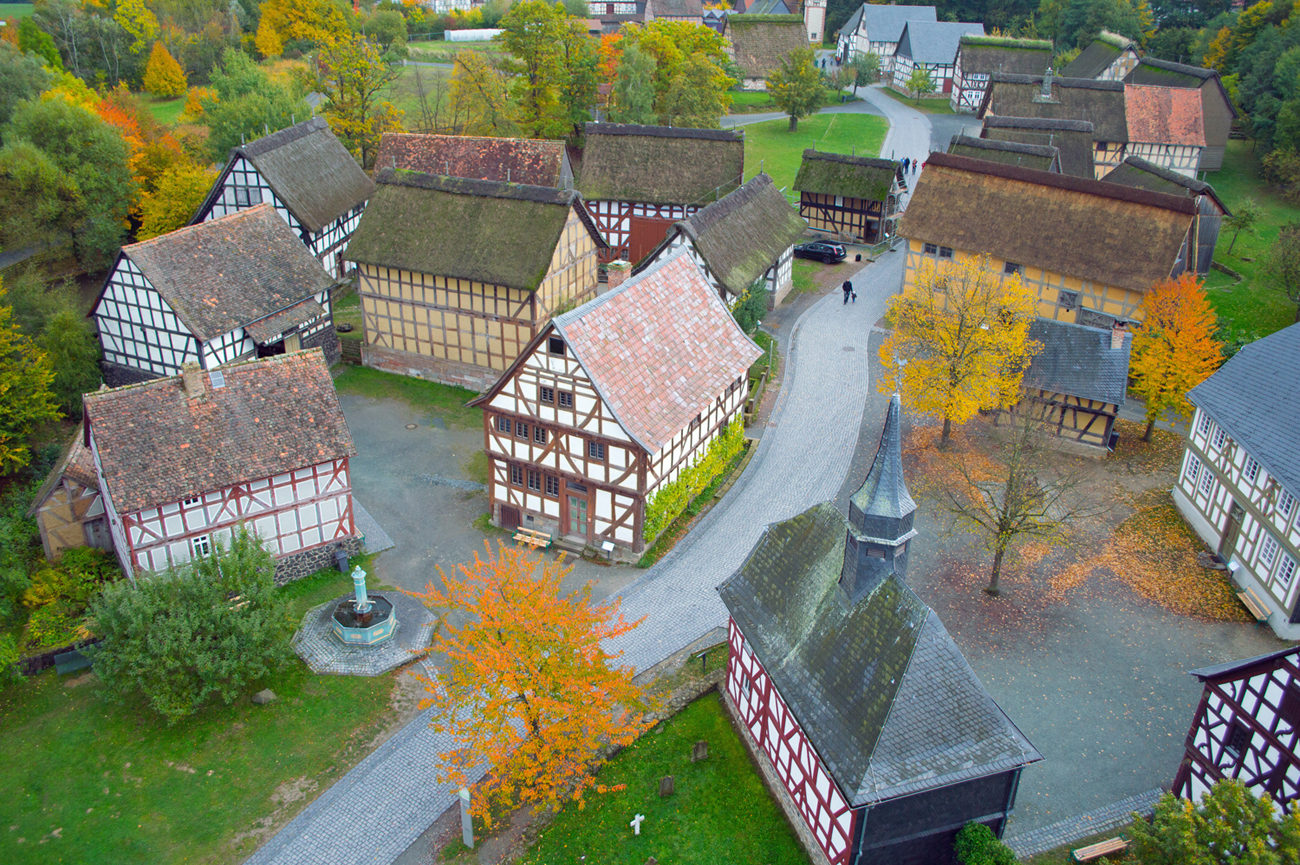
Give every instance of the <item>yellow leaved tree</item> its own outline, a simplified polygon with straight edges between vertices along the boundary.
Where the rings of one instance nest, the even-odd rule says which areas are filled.
[[[1017,402],[1023,373],[1040,346],[1027,335],[1035,314],[1036,298],[1018,274],[994,273],[986,256],[955,261],[925,261],[920,267],[914,288],[892,299],[886,318],[892,329],[878,352],[882,368],[878,386],[882,392],[898,391],[915,410],[944,419],[940,447],[947,446],[953,423],[962,424],[982,409],[1006,409]]]
[[[155,97],[176,97],[186,94],[187,80],[185,72],[161,41],[155,41],[146,68],[143,80],[145,90]]]

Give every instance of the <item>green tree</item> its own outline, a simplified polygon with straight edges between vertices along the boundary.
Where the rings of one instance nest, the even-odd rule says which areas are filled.
[[[880,76],[881,60],[880,56],[871,52],[856,55],[849,63],[848,67],[853,73],[852,85],[856,96],[858,87],[867,86],[876,82]]]
[[[75,181],[58,167],[50,157],[28,140],[15,140],[0,147],[0,248],[20,250],[30,246],[45,247],[58,247],[71,242],[73,228],[78,222],[85,207],[79,188]]]
[[[818,68],[815,54],[811,48],[798,48],[781,59],[780,66],[769,76],[768,89],[775,104],[790,117],[789,132],[797,131],[798,120],[817,112],[826,94],[821,73]]]
[[[22,101],[36,97],[49,86],[53,78],[38,56],[23,53],[8,42],[0,41],[0,132],[9,120],[16,105]]]
[[[567,85],[563,52],[566,17],[562,6],[541,0],[520,0],[515,2],[500,23],[503,32],[496,37],[510,54],[502,67],[512,77],[510,92],[516,103],[518,123],[525,135],[534,138],[560,138],[569,133],[569,113],[562,100],[564,90]]]
[[[54,372],[51,388],[64,415],[78,419],[82,412],[82,395],[95,390],[101,382],[100,363],[100,347],[85,317],[74,310],[66,308],[52,315],[40,338],[40,344],[46,353]]]
[[[1248,197],[1238,202],[1233,213],[1223,219],[1224,226],[1234,232],[1228,249],[1225,254],[1230,256],[1241,231],[1252,233],[1255,225],[1263,215],[1261,207],[1255,199]]]
[[[107,585],[89,607],[92,630],[104,641],[92,651],[96,673],[111,696],[118,701],[139,701],[172,723],[192,714],[216,697],[229,704],[253,683],[269,675],[289,659],[291,624],[274,584],[275,560],[254,534],[241,525],[227,546],[219,542],[214,553],[157,575],[141,574],[134,582],[125,580]]]
[[[396,46],[405,46],[408,35],[406,19],[402,14],[394,9],[386,9],[375,12],[363,22],[363,32],[366,37],[375,41],[385,52]]]
[[[214,160],[223,161],[231,148],[311,117],[311,109],[296,91],[288,86],[272,81],[244,52],[228,48],[223,54],[220,66],[214,69],[210,81],[218,99],[206,103],[202,120],[209,128],[209,155]]]
[[[655,59],[635,45],[631,45],[623,51],[613,89],[613,103],[610,109],[610,117],[614,122],[621,123],[652,125],[658,120],[654,109],[655,95],[652,82],[655,70]]]
[[[918,105],[922,96],[927,96],[935,92],[936,85],[929,69],[919,65],[914,67],[908,79],[907,87],[913,93]]]
[[[18,47],[20,52],[34,54],[40,58],[46,67],[55,72],[63,72],[62,62],[52,36],[39,28],[32,18],[25,17],[20,20],[18,31]]]
[[[1300,803],[1293,802],[1288,810],[1279,809],[1267,792],[1257,796],[1238,780],[1228,779],[1219,782],[1196,803],[1165,793],[1158,802],[1151,822],[1135,812],[1128,832],[1131,844],[1130,853],[1143,865],[1291,865],[1300,860]]]
[[[382,134],[400,130],[401,111],[380,96],[400,74],[400,67],[386,63],[375,45],[358,34],[336,40],[319,51],[316,60],[315,88],[326,96],[322,111],[334,133],[364,168],[372,167]]]
[[[1017,865],[1017,858],[1012,849],[998,839],[988,827],[982,824],[972,822],[966,824],[957,834],[953,848],[960,865]]]
[[[720,117],[732,103],[728,91],[737,81],[726,72],[731,66],[726,40],[713,29],[692,22],[655,20],[643,25],[627,24],[621,30],[621,44],[624,51],[635,45],[655,59],[653,83],[656,96],[656,113],[666,121],[670,115],[666,105],[670,91],[688,77],[699,81],[709,92],[698,97],[703,102],[721,104]],[[685,98],[679,89],[671,98],[679,105]],[[683,75],[688,60],[694,60],[689,77]],[[707,77],[700,74],[702,69],[708,69]],[[716,126],[716,122],[706,125]]]
[[[1300,322],[1300,223],[1290,222],[1282,227],[1277,238],[1264,256],[1261,270],[1267,279],[1293,303],[1297,304],[1294,321]]]
[[[482,52],[465,50],[456,52],[451,84],[451,115],[463,124],[461,135],[511,136],[519,132],[512,115],[508,91],[508,84],[502,75],[488,64]]]
[[[0,475],[25,466],[32,458],[26,437],[40,424],[58,419],[59,413],[51,388],[54,372],[46,355],[31,338],[21,333],[12,319],[12,308],[0,304]],[[5,292],[0,279],[0,303],[4,298]]]
[[[668,125],[698,128],[718,128],[729,104],[729,97],[715,86],[718,73],[717,66],[703,56],[692,56],[685,61],[674,76],[668,91],[662,100],[661,117]]]
[[[202,203],[216,178],[217,172],[213,169],[182,159],[164,171],[158,181],[155,191],[145,196],[141,205],[142,219],[137,236],[137,240],[146,240],[169,232],[186,225]]]
[[[599,82],[597,41],[591,38],[583,20],[569,17],[564,23],[561,42],[562,60],[564,71],[561,89],[561,102],[567,115],[569,128],[567,137],[574,138],[579,137],[584,124],[592,119],[592,111],[596,103],[597,87]]]

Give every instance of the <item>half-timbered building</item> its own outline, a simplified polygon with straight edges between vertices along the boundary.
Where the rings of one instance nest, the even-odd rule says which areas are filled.
[[[1135,156],[1130,156],[1104,177],[1104,181],[1157,192],[1188,197],[1196,203],[1198,213],[1195,221],[1197,274],[1207,274],[1211,267],[1214,251],[1222,226],[1222,219],[1232,214],[1210,184],[1154,164]]]
[[[737,190],[677,224],[660,247],[637,266],[637,273],[683,246],[704,272],[722,300],[730,307],[749,290],[764,291],[769,311],[779,305],[788,295],[793,286],[793,247],[808,227],[808,223],[797,215],[767,173],[760,173]]]
[[[617,2],[601,2],[588,3],[589,14],[600,23],[602,34],[615,34],[626,24],[640,24],[646,21],[647,0],[617,0]]]
[[[84,445],[84,430],[79,426],[56,464],[38,490],[27,515],[37,521],[45,557],[55,562],[67,548],[88,546],[112,550],[112,540],[90,450]]]
[[[1051,119],[1047,118],[998,116],[989,114],[984,117],[979,137],[993,141],[1001,141],[1056,148],[1060,153],[1061,173],[1077,177],[1095,179],[1094,154],[1094,128],[1092,123],[1087,121]]]
[[[1233,120],[1239,116],[1220,78],[1218,71],[1146,57],[1137,63],[1124,79],[1126,84],[1184,88],[1199,91],[1201,99],[1201,112],[1205,143],[1200,162],[1200,171],[1216,171],[1222,168],[1222,163]]]
[[[276,580],[281,583],[332,565],[335,549],[356,555],[361,547],[354,520],[348,460],[356,453],[323,353],[313,349],[206,370],[189,363],[180,375],[84,395],[84,428],[117,557],[126,575],[159,571],[211,553],[242,524],[258,535],[277,559]]]
[[[1044,432],[1065,440],[1100,448],[1111,448],[1116,418],[1126,396],[1131,344],[1131,335],[1127,328],[1117,326],[1104,329],[1039,318],[1031,323],[1028,336],[1040,345],[1022,379],[1022,399],[1014,411],[1030,414],[1039,421]]]
[[[268,203],[210,221],[202,222],[122,248],[91,311],[102,347],[104,380],[112,386],[178,374],[185,363],[196,362],[206,370],[252,356],[265,356],[319,346],[331,363],[338,361],[339,347],[332,320],[331,290],[337,283]]]
[[[625,260],[636,263],[661,243],[674,224],[738,188],[744,180],[744,147],[742,135],[735,131],[603,123],[587,123],[577,186],[608,248],[600,251],[600,261]]]
[[[950,104],[955,113],[973,113],[978,110],[992,73],[1044,74],[1052,59],[1052,43],[1049,41],[966,34],[961,36],[953,70]]]
[[[746,14],[729,14],[724,21],[723,35],[730,43],[729,51],[741,74],[741,86],[743,90],[767,90],[767,78],[780,68],[782,62],[792,51],[809,48],[803,16],[795,14]]]
[[[1061,168],[1060,150],[1053,146],[1028,144],[969,136],[962,132],[952,137],[948,151],[949,154],[1019,166],[1036,170],[1060,173]]]
[[[991,698],[934,611],[928,608],[906,584],[908,560],[918,532],[913,527],[915,506],[903,479],[898,395],[890,404],[878,452],[862,487],[850,498],[848,519],[829,501],[767,527],[740,569],[717,589],[729,611],[729,658],[723,689],[724,701],[813,861],[841,865],[889,865],[950,862],[955,834],[968,821],[980,822],[1000,837],[1014,807],[1021,771],[1043,758]]]
[[[1176,795],[1195,802],[1221,780],[1236,779],[1257,795],[1267,794],[1284,811],[1300,794],[1300,685],[1299,647],[1289,647],[1251,658],[1189,671],[1203,683],[1203,692],[1185,743],[1185,754],[1170,790]]]
[[[1300,557],[1300,450],[1296,446],[1295,417],[1300,408],[1300,380],[1291,372],[1300,360],[1300,325],[1294,325],[1246,345],[1215,373],[1187,394],[1196,409],[1189,428],[1181,473],[1172,491],[1175,504],[1199,536],[1226,561],[1233,581],[1270,611],[1269,624],[1282,639],[1300,640],[1300,582],[1295,574]]]
[[[1140,56],[1136,44],[1126,37],[1104,30],[1062,70],[1063,77],[1114,81],[1122,81],[1138,65]]]
[[[330,130],[325,118],[316,117],[233,149],[221,174],[191,220],[193,225],[263,204],[271,204],[328,272],[335,276],[344,275],[341,254],[375,186]]]
[[[401,133],[384,133],[375,163],[378,167],[481,180],[572,189],[574,176],[564,142],[560,140],[528,139]]]
[[[913,291],[925,262],[963,261],[985,254],[996,273],[1019,274],[1038,296],[1038,316],[1048,319],[1110,329],[1115,323],[1140,320],[1143,295],[1158,281],[1177,276],[1194,264],[1196,204],[1187,198],[954,155],[932,153],[897,229],[908,242],[903,291]]]
[[[487,393],[470,403],[484,408],[484,440],[489,462],[488,492],[494,524],[511,530],[523,525],[575,546],[611,544],[634,560],[653,538],[645,538],[645,508],[659,490],[700,459],[712,442],[742,414],[748,391],[747,369],[762,353],[736,324],[712,285],[684,248],[680,249],[590,303],[552,319]]]
[[[597,293],[597,252],[604,244],[577,191],[448,177],[384,168],[377,177],[379,187],[345,252],[349,261],[357,263],[364,332],[363,363],[391,372],[424,377],[482,392],[511,365],[557,310],[585,302]]]
[[[890,80],[894,54],[906,23],[910,21],[933,22],[937,20],[935,6],[887,5],[864,3],[838,32],[837,55],[841,63],[845,63],[862,54],[873,53],[880,57],[880,75],[882,80]]]
[[[1125,107],[1128,130],[1126,156],[1134,156],[1191,178],[1196,176],[1205,144],[1200,91],[1190,89],[1149,85],[1125,84]]]
[[[702,0],[649,0],[646,4],[645,20],[679,21],[699,24],[703,24],[703,5]]]
[[[859,242],[873,244],[891,236],[900,193],[906,188],[907,181],[898,162],[879,158],[849,156],[805,149],[793,188],[800,193],[799,213],[812,228],[849,237]]]
[[[901,92],[911,93],[910,77],[917,68],[928,71],[936,93],[948,94],[952,91],[959,43],[963,35],[984,35],[982,23],[907,21],[894,53],[891,87]]]

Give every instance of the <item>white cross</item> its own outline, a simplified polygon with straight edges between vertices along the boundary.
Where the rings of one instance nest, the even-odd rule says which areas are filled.
[[[641,823],[645,820],[645,815],[637,814],[633,820],[629,824],[634,830],[635,836],[640,834]]]

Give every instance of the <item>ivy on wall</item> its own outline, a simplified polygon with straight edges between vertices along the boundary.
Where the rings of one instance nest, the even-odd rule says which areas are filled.
[[[710,443],[703,456],[697,462],[681,471],[676,479],[660,488],[647,503],[643,535],[646,542],[650,543],[681,514],[691,502],[713,482],[742,450],[744,445],[743,424],[739,414],[726,429]]]

